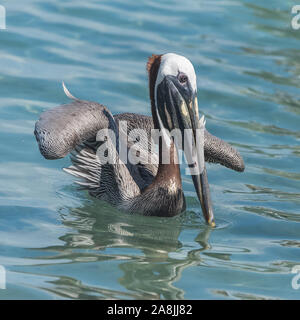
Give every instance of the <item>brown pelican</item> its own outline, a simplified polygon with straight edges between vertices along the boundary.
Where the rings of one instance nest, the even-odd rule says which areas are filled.
[[[47,159],[57,159],[65,156],[71,151],[72,166],[63,170],[81,179],[78,183],[92,195],[108,202],[120,209],[128,212],[156,216],[174,216],[184,211],[186,206],[182,186],[177,150],[174,139],[167,134],[172,130],[177,128],[182,132],[186,129],[192,130],[194,139],[197,131],[203,123],[203,118],[199,120],[197,97],[196,74],[190,61],[184,57],[171,53],[160,55],[153,55],[149,58],[147,66],[152,117],[129,113],[120,114],[113,116],[106,107],[98,103],[81,100],[73,97],[63,84],[66,95],[73,100],[70,104],[59,106],[42,113],[35,126],[35,134],[41,154]],[[128,126],[127,133],[138,128],[143,129],[149,134],[153,128],[162,130],[163,134],[160,140],[157,163],[136,163],[117,161],[112,164],[100,162],[96,149],[105,142],[96,138],[100,129],[107,128],[113,130],[119,140],[118,128],[122,120],[127,121]],[[227,143],[212,135],[204,130],[204,154],[187,141],[184,151],[185,156],[193,161],[189,165],[191,170],[200,163],[204,164],[198,174],[191,174],[206,222],[212,226],[215,224],[204,159],[206,161],[218,163],[237,171],[244,171],[244,162],[239,153]],[[170,155],[170,162],[166,163],[162,160],[164,151]],[[119,148],[115,156],[119,159]],[[146,151],[148,145],[144,143]]]

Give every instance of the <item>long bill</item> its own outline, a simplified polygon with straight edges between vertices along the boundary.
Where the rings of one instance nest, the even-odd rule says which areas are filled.
[[[197,97],[188,83],[184,87],[178,80],[176,76],[166,76],[162,82],[157,87],[157,94],[156,98],[157,108],[157,114],[162,126],[170,131],[177,128],[181,131],[183,145],[182,146],[189,168],[197,195],[200,202],[203,214],[206,221],[210,226],[215,227],[214,217],[205,163],[204,154],[204,133],[205,125],[204,116],[199,120]]]

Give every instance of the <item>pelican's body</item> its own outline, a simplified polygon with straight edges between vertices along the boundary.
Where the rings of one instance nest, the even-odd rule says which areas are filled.
[[[195,130],[200,122],[198,115],[198,108],[195,96],[196,90],[196,78],[193,67],[186,58],[172,54],[159,56],[152,55],[148,62],[149,83],[152,117],[129,113],[120,114],[113,116],[106,107],[98,103],[80,100],[72,96],[64,86],[66,94],[73,100],[70,104],[57,107],[43,113],[35,126],[35,134],[42,155],[48,159],[56,159],[64,157],[73,150],[71,158],[73,165],[64,170],[81,179],[78,183],[92,195],[108,202],[124,211],[160,216],[174,216],[185,210],[185,200],[182,188],[180,169],[177,159],[177,150],[173,140],[164,135],[159,146],[159,153],[153,155],[157,162],[144,164],[132,164],[129,160],[126,164],[119,160],[119,153],[115,152],[117,160],[114,164],[102,163],[97,156],[97,150],[103,142],[95,138],[99,130],[108,128],[114,131],[119,139],[118,129],[120,121],[127,121],[128,131],[136,129],[144,129],[149,135],[153,128],[171,130],[176,127],[182,130],[188,128]],[[238,171],[244,171],[244,163],[238,152],[225,142],[211,135],[205,129],[204,134],[204,156],[206,161],[216,162]],[[200,201],[204,215],[208,223],[213,224],[213,218],[205,166],[198,175],[192,175],[198,197]],[[201,162],[201,154],[191,148],[184,154],[197,164]],[[161,158],[164,152],[163,145],[170,154],[170,163],[164,164]],[[145,154],[148,150],[148,145],[145,141]]]

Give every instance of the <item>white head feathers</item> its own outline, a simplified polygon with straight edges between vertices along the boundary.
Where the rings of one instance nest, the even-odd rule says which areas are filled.
[[[177,76],[179,72],[185,73],[187,76],[189,80],[193,90],[196,92],[197,87],[196,84],[196,76],[194,68],[192,64],[188,59],[183,56],[178,55],[173,53],[168,53],[163,55],[162,54],[160,66],[158,72],[156,81],[155,86],[155,93],[157,87],[161,82],[163,80],[165,76],[170,75]]]

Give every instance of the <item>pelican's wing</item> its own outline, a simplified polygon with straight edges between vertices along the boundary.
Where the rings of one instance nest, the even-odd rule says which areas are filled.
[[[130,163],[125,164],[121,161],[114,164],[110,164],[102,163],[96,154],[99,147],[103,141],[97,141],[96,137],[100,129],[110,129],[114,131],[117,144],[109,149],[114,147],[118,153],[119,142],[118,144],[119,135],[118,128],[113,116],[107,108],[99,103],[81,100],[74,97],[63,84],[64,91],[69,98],[73,100],[71,103],[59,106],[42,113],[39,119],[36,123],[34,132],[41,154],[47,159],[57,159],[65,157],[71,151],[71,160],[73,165],[63,170],[81,179],[78,183],[92,194],[103,199],[110,198],[110,203],[116,203],[118,199],[132,197],[151,182],[157,170],[157,165],[134,165]]]
[[[78,145],[87,140],[96,136],[97,132],[101,129],[116,126],[113,117],[107,108],[99,103],[80,100],[71,95],[68,90],[64,87],[66,95],[73,100],[70,104],[62,105],[46,111],[42,113],[38,121],[36,122],[34,134],[38,143],[41,154],[47,159],[58,159],[64,157]]]
[[[236,171],[243,172],[245,168],[244,162],[242,157],[239,152],[228,143],[217,137],[211,134],[206,130],[204,132],[204,147],[205,161],[209,162],[218,163]]]
[[[113,118],[109,110],[104,106],[98,103],[80,100],[71,95],[64,85],[65,94],[73,100],[72,103],[64,105],[48,110],[41,114],[40,118],[36,123],[34,132],[42,155],[48,159],[58,159],[64,157],[78,145],[87,140],[91,139],[95,139],[97,132],[101,129],[115,127],[114,118],[117,124],[121,120],[127,122],[128,127],[128,131],[138,128],[144,129],[150,137],[150,131],[154,128],[152,118],[148,116],[131,113],[124,113],[116,115]],[[244,162],[239,152],[227,143],[220,139],[212,135],[205,129],[204,136],[204,152],[206,161],[218,163],[236,171],[243,171],[245,167]]]
[[[204,149],[205,161],[209,162],[218,163],[229,168],[240,172],[244,171],[245,167],[243,159],[238,151],[226,142],[216,137],[211,134],[205,129],[204,134]],[[124,113],[113,116],[118,124],[119,121],[127,121],[128,126],[129,130],[140,128],[146,130],[150,136],[151,129],[154,129],[153,124],[152,117],[148,116],[131,113]]]

